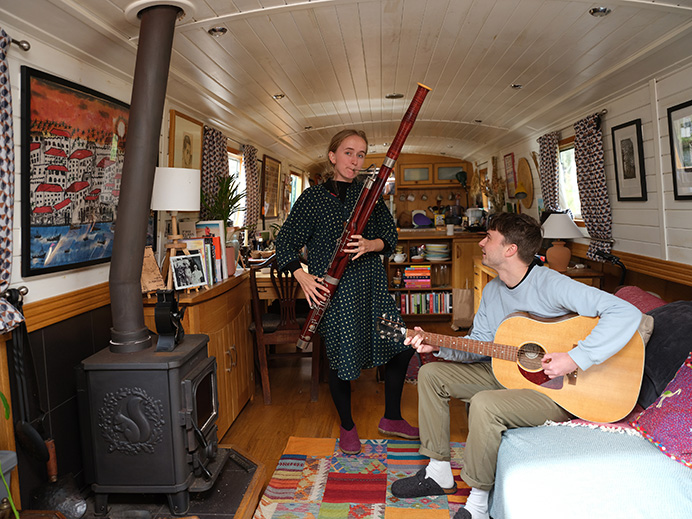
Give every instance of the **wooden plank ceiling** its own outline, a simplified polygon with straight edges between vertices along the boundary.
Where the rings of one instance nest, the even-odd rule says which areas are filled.
[[[607,100],[649,80],[654,72],[666,67],[672,70],[689,59],[692,46],[692,1],[608,0],[600,4],[582,0],[172,0],[190,5],[176,30],[168,94],[176,105],[187,107],[190,115],[207,121],[237,141],[253,143],[306,168],[322,160],[330,135],[347,125],[365,129],[370,137],[372,152],[385,152],[419,81],[432,88],[405,147],[408,153],[444,154],[473,161],[524,136],[600,110]],[[116,0],[2,0],[0,19],[121,78],[132,77],[139,28],[132,17],[146,1]],[[599,4],[613,11],[606,17],[591,17],[589,9]],[[214,27],[226,28],[226,34],[215,38],[207,32]],[[403,99],[385,99],[390,92],[403,94]]]

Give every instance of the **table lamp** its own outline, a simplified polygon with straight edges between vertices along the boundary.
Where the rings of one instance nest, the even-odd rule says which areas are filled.
[[[166,254],[162,267],[162,276],[167,279],[167,289],[173,289],[172,269],[170,267],[170,256],[176,256],[178,252],[187,253],[186,244],[180,241],[182,237],[178,232],[177,215],[178,211],[196,212],[200,210],[201,173],[199,169],[161,167],[157,167],[155,171],[151,205],[151,210],[171,212],[171,233],[168,237],[170,241],[166,245]]]
[[[551,268],[560,272],[566,271],[570,261],[571,256],[571,252],[569,248],[565,247],[564,239],[582,238],[584,236],[572,219],[567,213],[551,213],[542,225],[544,238],[553,239],[552,246],[546,252],[546,258]]]

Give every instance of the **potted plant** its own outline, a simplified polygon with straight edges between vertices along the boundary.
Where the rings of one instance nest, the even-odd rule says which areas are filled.
[[[201,203],[203,208],[207,210],[210,219],[223,221],[225,226],[224,233],[227,246],[227,254],[228,272],[231,276],[235,271],[236,262],[239,249],[237,238],[232,237],[240,230],[232,226],[231,218],[238,212],[245,209],[241,204],[242,200],[246,197],[246,193],[240,189],[240,183],[237,178],[230,176],[219,176],[219,187],[214,195],[207,197],[202,191],[201,196]]]

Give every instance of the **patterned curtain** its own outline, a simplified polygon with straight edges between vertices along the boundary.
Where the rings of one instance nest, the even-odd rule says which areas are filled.
[[[257,160],[257,149],[250,145],[244,145],[243,150],[243,159],[242,166],[245,170],[245,175],[247,187],[246,202],[246,208],[244,225],[251,240],[254,235],[260,215],[260,205],[261,201],[260,184],[260,173]]]
[[[22,315],[3,296],[9,287],[11,279],[12,261],[12,240],[15,178],[14,171],[14,151],[11,90],[8,64],[7,59],[7,52],[11,44],[11,38],[0,28],[0,293],[3,297],[0,297],[0,334],[8,332],[19,325],[24,320]]]
[[[591,242],[587,254],[587,258],[603,262],[604,260],[594,254],[597,249],[607,253],[611,251],[612,245],[612,214],[608,196],[604,166],[604,158],[602,132],[600,126],[600,118],[597,113],[579,121],[574,125],[575,133],[574,145],[577,180],[581,204],[582,217],[591,238]]]
[[[553,132],[541,136],[538,140],[539,144],[540,160],[539,176],[541,184],[541,191],[546,210],[555,211],[560,211],[559,194],[559,177],[558,154],[558,143],[560,136],[560,132]]]
[[[227,147],[227,140],[221,131],[204,125],[204,131],[202,155],[201,178],[201,189],[207,199],[216,195],[219,185],[219,177],[229,175]],[[211,218],[207,210],[201,207],[200,213],[200,217],[203,221]]]

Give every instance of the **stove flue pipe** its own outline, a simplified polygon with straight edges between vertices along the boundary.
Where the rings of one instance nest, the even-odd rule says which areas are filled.
[[[140,35],[135,68],[121,185],[109,278],[112,320],[110,350],[115,353],[126,353],[144,350],[152,345],[152,339],[144,322],[141,282],[142,266],[158,148],[176,18],[181,10],[179,6],[157,5],[140,11]]]

